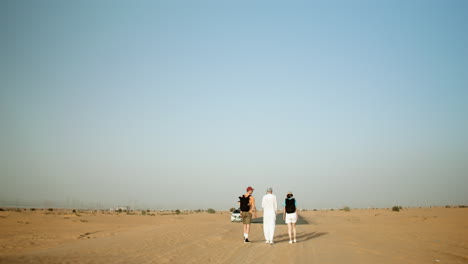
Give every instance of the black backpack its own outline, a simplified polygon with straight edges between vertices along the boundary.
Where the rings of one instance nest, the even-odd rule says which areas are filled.
[[[286,213],[288,213],[288,214],[296,212],[295,199],[293,198],[291,199],[287,199],[285,200],[286,208]]]
[[[240,201],[240,210],[244,212],[248,212],[250,209],[250,203],[249,205],[250,199],[250,195],[246,197],[243,195],[239,197]]]

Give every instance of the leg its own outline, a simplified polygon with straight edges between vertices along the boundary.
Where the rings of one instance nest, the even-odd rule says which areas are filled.
[[[292,238],[291,233],[291,229],[292,225],[291,227],[292,224],[290,223],[286,224],[288,225],[288,232],[290,240],[291,242]]]
[[[293,232],[294,238],[294,243],[296,240],[296,223],[292,223]]]
[[[244,242],[246,243],[251,242],[248,240],[248,236],[250,229],[251,215],[250,213],[242,212],[243,220],[243,224],[244,238]]]
[[[274,220],[271,224],[270,235],[270,242],[273,242],[274,236],[276,222],[275,224]]]
[[[269,215],[268,216],[264,216],[264,221],[265,235],[265,239],[267,242],[271,242],[273,241],[274,227],[275,224],[274,219],[275,216]]]

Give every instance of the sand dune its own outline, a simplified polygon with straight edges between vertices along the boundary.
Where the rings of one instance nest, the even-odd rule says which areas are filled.
[[[0,212],[0,263],[237,263],[424,263],[468,263],[468,209],[456,208],[419,208],[393,212],[386,210],[318,211],[301,212],[308,225],[298,225],[298,244],[289,245],[286,225],[278,225],[275,236],[275,245],[264,245],[262,224],[253,224],[250,237],[253,243],[245,245],[242,241],[242,224],[229,222],[229,213],[218,213],[214,214],[198,213],[182,215],[138,215],[91,213],[72,214],[70,211]]]

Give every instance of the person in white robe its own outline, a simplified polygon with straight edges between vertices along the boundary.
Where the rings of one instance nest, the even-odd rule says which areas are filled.
[[[264,234],[266,242],[264,243],[268,244],[273,245],[273,241],[275,229],[276,219],[277,205],[277,201],[276,197],[273,193],[272,187],[267,189],[267,194],[263,196],[262,202],[263,214],[263,224]]]

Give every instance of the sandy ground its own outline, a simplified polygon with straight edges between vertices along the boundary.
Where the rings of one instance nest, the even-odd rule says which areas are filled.
[[[16,212],[8,211],[0,212],[0,263],[322,263],[458,263],[468,263],[468,209],[460,208],[414,208],[395,213],[387,209],[339,211],[316,211],[300,212],[309,225],[298,225],[298,243],[290,245],[286,225],[277,225],[274,245],[264,244],[262,224],[253,224],[250,237],[253,243],[244,245],[242,238],[242,223],[230,223],[229,213],[218,213],[214,214],[198,213],[175,215],[144,215],[110,214],[83,212],[77,215],[67,211],[30,211]]]

